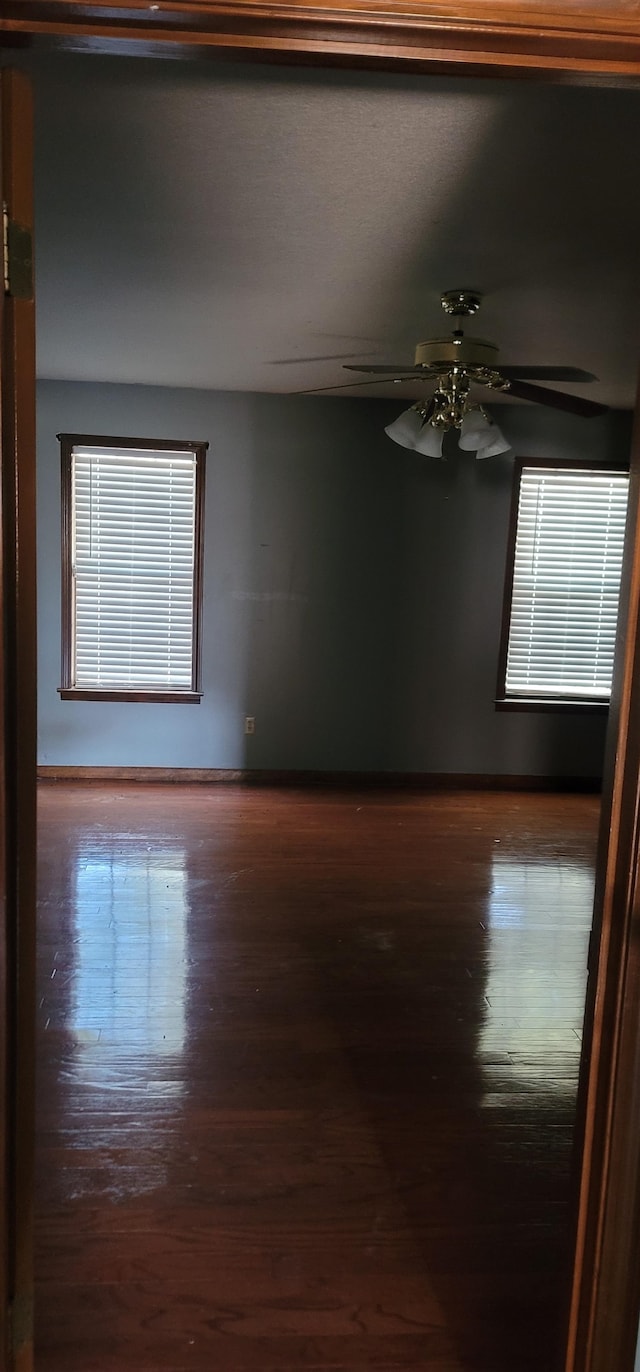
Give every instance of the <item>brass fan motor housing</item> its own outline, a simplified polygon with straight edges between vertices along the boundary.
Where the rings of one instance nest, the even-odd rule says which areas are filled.
[[[497,365],[498,351],[497,346],[485,340],[472,338],[462,335],[458,337],[450,335],[444,338],[434,339],[418,343],[415,352],[415,365],[448,370],[452,367],[477,367],[495,370]]]

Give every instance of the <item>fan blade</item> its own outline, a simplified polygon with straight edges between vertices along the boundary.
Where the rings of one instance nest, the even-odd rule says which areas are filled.
[[[430,369],[424,365],[420,366],[394,365],[390,364],[386,365],[377,364],[375,365],[345,365],[343,369],[370,374],[386,374],[401,373],[406,376],[410,374],[413,375],[421,375],[428,374]]]
[[[356,388],[369,386],[379,384],[384,384],[384,378],[377,377],[371,380],[362,382],[353,382],[331,386],[326,386],[318,388],[314,388],[289,393],[301,395],[320,393],[322,392]],[[397,383],[414,380],[413,376],[404,375],[400,376],[389,377],[388,382]]]
[[[609,407],[594,401],[560,392],[517,380],[512,380],[509,385],[507,393],[521,399],[548,406],[584,417],[596,417],[605,413]]]
[[[282,359],[273,359],[269,360],[268,365],[277,366],[301,365],[307,363],[333,361],[342,361],[346,358],[352,358],[356,356],[362,356],[362,353],[356,353],[352,352],[347,354],[317,355],[309,357],[301,357]]]
[[[597,380],[596,376],[580,369],[563,366],[530,366],[526,365],[521,367],[513,365],[505,366],[498,363],[496,368],[505,378],[538,381],[545,380],[563,382],[585,383]]]
[[[519,379],[537,381],[546,380],[564,382],[578,382],[585,383],[597,380],[596,376],[581,369],[562,366],[503,366],[498,363],[497,370],[507,379]],[[404,374],[421,375],[429,374],[431,369],[424,364],[413,367],[387,364],[361,365],[345,364],[344,369],[369,374],[384,374],[402,371]]]

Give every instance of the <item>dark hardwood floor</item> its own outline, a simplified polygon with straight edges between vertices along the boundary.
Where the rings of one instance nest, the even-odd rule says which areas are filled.
[[[41,787],[37,1252],[37,1372],[290,1372],[313,1369],[439,1372],[548,1372],[555,1367],[566,1282],[570,1156],[598,808],[596,797],[533,794],[301,791],[223,786],[47,785]]]

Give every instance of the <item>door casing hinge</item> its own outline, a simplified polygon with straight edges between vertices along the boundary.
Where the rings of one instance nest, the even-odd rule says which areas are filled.
[[[11,219],[7,205],[3,203],[3,279],[4,293],[12,298],[19,299],[33,299],[33,244],[31,230]]]

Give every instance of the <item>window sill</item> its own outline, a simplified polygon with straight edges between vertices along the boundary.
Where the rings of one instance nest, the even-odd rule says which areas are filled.
[[[546,712],[584,714],[607,714],[609,709],[609,701],[601,701],[559,698],[509,697],[507,698],[498,698],[494,702],[497,711]]]
[[[63,700],[141,703],[197,704],[201,702],[202,692],[189,690],[142,690],[79,688],[58,688],[58,693]]]

